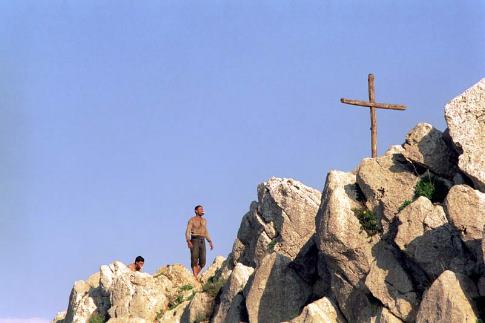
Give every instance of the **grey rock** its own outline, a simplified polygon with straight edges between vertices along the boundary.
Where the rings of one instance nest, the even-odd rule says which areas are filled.
[[[331,171],[327,176],[326,184],[323,192],[321,205],[317,217],[316,241],[318,249],[324,256],[321,260],[321,267],[326,267],[331,278],[331,290],[334,294],[342,312],[349,321],[360,321],[375,316],[373,307],[367,296],[367,292],[361,289],[373,259],[372,248],[380,238],[376,237],[369,237],[361,228],[360,222],[355,215],[353,209],[362,208],[362,204],[358,200],[358,193],[355,174],[336,171]],[[361,309],[356,313],[355,308]]]
[[[433,280],[437,277],[444,271],[448,269],[461,272],[466,272],[472,264],[467,257],[462,247],[458,232],[449,224],[442,206],[434,205],[426,197],[420,197],[401,211],[398,216],[399,222],[398,231],[394,241],[404,253],[418,264]]]
[[[371,266],[369,273],[366,278],[365,284],[374,296],[378,299],[396,316],[407,322],[414,321],[419,303],[418,295],[414,289],[413,283],[407,273],[396,259],[391,251],[391,247],[383,243],[381,243],[375,247],[374,253],[376,257]]]
[[[248,290],[246,300],[246,304],[250,322],[262,322],[267,323],[287,321],[292,319],[298,316],[301,308],[307,303],[312,292],[312,287],[305,282],[289,267],[290,259],[286,256],[275,252],[265,257],[255,272],[254,277]]]
[[[346,322],[345,318],[342,315],[333,301],[326,296],[311,303],[304,307],[301,314],[297,317],[291,320],[290,323],[342,323]]]
[[[457,149],[462,152],[459,158],[458,165],[461,170],[471,178],[475,185],[480,191],[485,192],[485,77],[461,94],[450,101],[445,107],[445,118],[448,125],[450,135]]]
[[[449,221],[460,233],[462,239],[470,250],[472,250],[476,257],[480,260],[482,253],[481,246],[481,242],[483,235],[483,229],[485,225],[485,194],[466,185],[456,185],[451,188],[445,200],[445,206]]]
[[[236,296],[241,296],[243,290],[250,276],[254,272],[254,268],[245,266],[239,262],[234,268],[229,278],[223,287],[219,303],[214,310],[212,322],[219,322],[234,321],[236,315],[237,317],[237,321],[241,320],[241,314],[236,311],[237,309],[241,307],[241,304],[244,299]],[[230,319],[227,315],[230,314]]]
[[[453,161],[454,160],[455,152],[448,147],[443,133],[428,123],[420,123],[409,132],[403,145],[404,149],[403,155],[410,160],[428,168],[436,174],[444,176],[451,179],[456,172],[456,166]]]
[[[357,172],[357,182],[367,200],[366,204],[369,209],[374,211],[382,221],[384,232],[387,232],[389,223],[393,220],[404,200],[412,200],[414,195],[415,187],[419,179],[415,173],[412,165],[398,152],[394,152],[375,158],[367,158],[362,161]]]
[[[416,322],[441,322],[446,323],[465,322],[476,323],[478,318],[473,304],[470,300],[478,295],[475,286],[471,280],[464,275],[450,271],[445,271],[435,280],[431,286],[425,293],[419,309]]]

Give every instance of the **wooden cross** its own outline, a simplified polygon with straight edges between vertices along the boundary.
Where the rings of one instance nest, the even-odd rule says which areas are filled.
[[[392,110],[406,110],[406,105],[380,103],[376,102],[375,101],[374,75],[369,73],[368,78],[368,87],[369,101],[353,100],[351,99],[341,98],[340,102],[347,104],[365,107],[370,107],[371,123],[371,142],[372,156],[373,158],[377,157],[377,133],[376,108]]]

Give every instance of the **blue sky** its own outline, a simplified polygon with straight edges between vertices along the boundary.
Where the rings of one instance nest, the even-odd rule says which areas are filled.
[[[162,265],[178,262],[189,265],[183,232],[195,204],[204,204],[216,249],[209,256],[228,255],[242,216],[256,197],[256,185],[272,176],[295,178],[321,190],[329,169],[351,170],[370,153],[369,110],[340,104],[340,97],[367,99],[367,73],[376,74],[376,100],[409,105],[408,111],[378,111],[378,149],[381,154],[389,145],[402,143],[407,132],[419,122],[428,122],[444,130],[443,105],[485,75],[485,4],[480,1],[66,1],[0,1],[0,252],[4,263],[0,268],[0,318],[52,318],[56,312],[66,308],[72,283],[97,271],[99,266],[117,259],[129,263],[137,254],[146,257],[146,271],[152,272]]]

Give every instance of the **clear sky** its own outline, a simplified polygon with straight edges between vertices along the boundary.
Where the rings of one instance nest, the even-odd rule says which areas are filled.
[[[340,104],[340,97],[367,99],[367,73],[376,74],[376,100],[409,105],[407,111],[378,111],[378,149],[380,154],[392,144],[402,144],[407,132],[419,122],[428,122],[443,130],[446,126],[443,115],[443,104],[485,75],[485,5],[483,1],[125,1],[38,1],[0,1],[0,232],[0,318],[52,318],[57,311],[65,310],[74,280],[84,279],[114,259],[127,263],[139,254],[146,258],[146,271],[152,272],[162,265],[179,262],[190,266],[183,234],[194,205],[203,203],[216,248],[209,258],[229,253],[241,219],[256,196],[257,184],[273,176],[295,178],[321,191],[329,169],[351,170],[370,153],[369,110]]]

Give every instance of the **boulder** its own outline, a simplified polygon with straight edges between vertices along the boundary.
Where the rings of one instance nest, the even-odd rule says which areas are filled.
[[[221,256],[217,256],[207,270],[201,273],[200,278],[200,283],[205,284],[211,277],[215,277],[221,269],[223,266],[226,259],[227,258],[225,258]]]
[[[303,310],[299,316],[291,320],[290,323],[342,323],[347,321],[344,318],[340,313],[337,307],[332,300],[327,297],[324,297],[305,306]]]
[[[246,303],[250,322],[262,322],[266,323],[288,321],[298,316],[301,309],[307,303],[312,292],[312,287],[305,282],[288,266],[291,260],[286,256],[276,252],[265,257],[255,272],[251,285],[247,288]]]
[[[321,205],[317,216],[316,243],[319,250],[324,256],[320,261],[325,263],[320,264],[321,267],[326,267],[331,278],[331,290],[335,295],[339,306],[348,321],[358,321],[360,317],[369,318],[373,316],[373,308],[365,292],[359,289],[369,271],[373,260],[372,249],[379,237],[368,237],[367,233],[361,229],[361,225],[353,210],[364,207],[359,199],[359,190],[356,184],[356,175],[332,170],[327,176],[326,184],[323,192]],[[359,312],[355,312],[354,308],[361,308]]]
[[[58,312],[52,321],[52,323],[63,323],[65,322],[65,318],[67,313],[67,311],[60,311],[62,312]]]
[[[255,270],[251,267],[245,266],[239,262],[232,271],[231,275],[223,287],[219,302],[214,311],[213,316],[213,323],[223,322],[230,321],[230,322],[243,320],[239,312],[237,314],[237,309],[241,307],[241,303],[244,299],[241,294],[250,276]],[[231,318],[227,317],[229,313],[231,313]]]
[[[76,281],[71,292],[69,302],[68,308],[63,322],[84,322],[90,319],[92,316],[97,315],[103,318],[106,317],[108,309],[110,308],[110,298],[103,291],[100,285],[100,273],[95,273],[85,281]]]
[[[418,297],[411,280],[407,273],[396,259],[391,250],[391,247],[383,243],[376,246],[374,251],[375,259],[371,265],[369,273],[366,278],[365,283],[366,287],[370,290],[374,297],[381,301],[384,306],[385,306],[396,316],[407,322],[414,321],[419,302]]]
[[[455,152],[447,145],[445,137],[443,133],[428,123],[420,123],[409,132],[403,145],[404,150],[403,155],[408,159],[429,169],[436,174],[449,178],[453,177],[457,170],[454,162]]]
[[[429,289],[424,294],[419,310],[416,322],[441,322],[445,323],[464,322],[476,323],[478,319],[474,306],[471,299],[478,295],[475,286],[471,280],[464,275],[450,271],[444,271],[433,283]]]
[[[462,245],[458,233],[448,222],[444,211],[442,207],[438,205],[434,205],[425,197],[420,197],[402,210],[398,215],[399,223],[397,235],[394,240],[400,249],[409,257],[414,261],[433,279],[437,277],[446,269],[462,272],[466,271],[470,264]]]
[[[181,322],[195,322],[208,321],[212,312],[213,308],[214,301],[214,297],[206,293],[196,293],[193,298],[187,306],[184,311],[181,318]]]
[[[111,318],[124,319],[142,319],[150,321],[154,320],[158,313],[166,309],[168,304],[168,299],[164,292],[166,288],[158,283],[160,282],[150,275],[142,272],[130,272],[130,271],[116,277],[112,282],[111,291],[111,307],[108,312]]]
[[[267,254],[276,251],[292,259],[296,257],[301,249],[311,238],[315,229],[315,217],[318,209],[320,198],[320,192],[306,186],[300,182],[292,179],[283,179],[274,177],[258,186],[258,202],[253,202],[248,213],[243,217],[230,260],[234,266],[238,262],[255,268]]]
[[[383,307],[381,307],[376,317],[373,318],[369,321],[372,323],[402,323],[403,321],[392,314],[387,308]]]
[[[184,301],[171,310],[165,312],[162,317],[158,319],[158,322],[162,323],[178,323],[182,322],[182,317],[186,309],[190,302],[191,301]]]
[[[476,188],[485,193],[485,77],[461,94],[450,101],[445,107],[445,117],[452,140],[457,149],[461,154],[458,161],[458,165],[461,170],[470,177]]]
[[[419,179],[412,164],[405,159],[402,154],[404,150],[401,147],[401,151],[392,150],[388,152],[383,156],[375,158],[366,158],[360,164],[357,173],[357,182],[365,196],[367,208],[376,213],[379,219],[381,219],[384,232],[387,232],[389,224],[398,212],[399,208],[405,200],[412,200],[414,195],[415,187]]]
[[[160,280],[160,279],[167,278],[170,282],[172,284],[171,288],[179,288],[185,285],[189,284],[194,285],[195,281],[193,274],[184,266],[180,264],[176,264],[172,265],[161,267],[153,277]]]
[[[452,187],[447,196],[445,202],[445,206],[449,221],[460,233],[462,239],[470,250],[474,253],[477,258],[480,259],[482,254],[481,247],[481,242],[483,235],[483,229],[485,225],[485,194],[466,185],[457,185]]]

